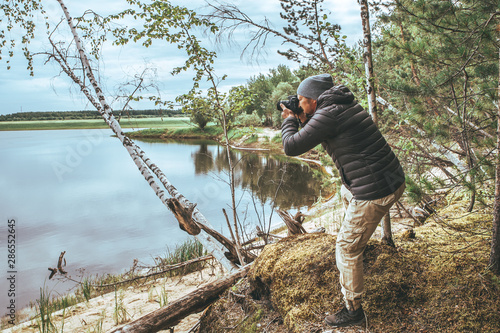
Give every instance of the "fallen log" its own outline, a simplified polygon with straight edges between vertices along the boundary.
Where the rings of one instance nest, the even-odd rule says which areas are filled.
[[[216,301],[221,294],[240,279],[246,275],[251,265],[247,265],[232,274],[226,276],[212,283],[206,284],[194,291],[160,309],[154,311],[132,322],[110,332],[111,333],[151,333],[171,328],[178,324],[181,320],[191,314],[202,311],[205,307]]]

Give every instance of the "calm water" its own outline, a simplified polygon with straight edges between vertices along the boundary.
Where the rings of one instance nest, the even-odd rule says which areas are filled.
[[[36,131],[0,132],[0,200],[2,276],[8,276],[7,255],[7,223],[9,219],[15,219],[16,253],[16,306],[20,308],[38,297],[40,287],[45,284],[56,293],[72,287],[70,282],[48,281],[48,267],[56,267],[60,252],[66,251],[67,270],[72,277],[78,279],[82,268],[85,274],[121,273],[131,266],[135,258],[146,264],[151,264],[154,257],[162,255],[190,237],[178,228],[177,221],[149,187],[118,139],[111,137],[111,130],[66,130],[62,131]],[[228,235],[222,211],[230,202],[230,193],[227,183],[227,157],[222,147],[208,141],[160,142],[137,142],[164,172],[172,183],[191,201],[198,203],[198,207],[216,229]],[[279,157],[233,152],[235,160],[239,161],[236,167],[238,214],[251,232],[259,222],[256,210],[267,223],[271,214],[270,203],[275,196],[278,207],[294,211],[311,204],[319,193],[319,188],[309,167]],[[7,278],[2,278],[0,284],[0,305],[3,310],[9,300]],[[273,225],[281,221],[275,213],[272,220]]]

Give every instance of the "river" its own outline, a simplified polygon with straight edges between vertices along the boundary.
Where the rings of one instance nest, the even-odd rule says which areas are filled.
[[[125,272],[137,258],[141,263],[151,264],[155,256],[161,256],[191,237],[178,228],[177,222],[171,213],[154,194],[117,138],[111,136],[111,130],[14,131],[0,132],[0,207],[1,229],[0,250],[4,259],[2,273],[7,276],[0,281],[0,307],[4,310],[11,298],[6,296],[11,285],[7,278],[15,274],[15,301],[18,309],[39,297],[39,289],[44,285],[56,294],[74,286],[67,282],[48,280],[48,267],[55,267],[61,251],[65,251],[66,269],[73,278],[78,279],[83,275]],[[294,212],[313,203],[319,194],[319,186],[308,166],[280,156],[233,151],[232,156],[237,163],[236,172],[238,214],[250,233],[257,224],[270,220],[273,198],[278,206]],[[216,229],[228,235],[222,209],[229,210],[230,192],[227,182],[227,156],[222,147],[213,142],[199,140],[160,142],[136,140],[139,145],[163,171],[174,186],[191,201],[197,203],[199,209]],[[9,261],[7,245],[9,234],[15,234],[15,250]],[[278,215],[273,213],[271,224],[281,223]]]

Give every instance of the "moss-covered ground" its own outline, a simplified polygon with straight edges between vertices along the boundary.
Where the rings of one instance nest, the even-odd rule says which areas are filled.
[[[467,202],[461,198],[448,196],[443,202],[437,213],[430,217],[423,226],[414,229],[416,235],[408,237],[408,233],[395,235],[396,248],[380,244],[378,240],[372,239],[366,249],[364,262],[366,291],[363,304],[368,320],[367,326],[333,330],[333,332],[500,332],[500,279],[489,272],[487,268],[490,246],[491,215],[488,207],[479,208],[471,213],[466,212]],[[335,261],[335,236],[327,234],[307,234],[288,238],[266,247],[254,264],[247,278],[229,291],[207,311],[203,321],[206,332],[223,332],[230,328],[232,332],[324,332],[332,330],[323,323],[324,317],[342,307],[342,300]]]

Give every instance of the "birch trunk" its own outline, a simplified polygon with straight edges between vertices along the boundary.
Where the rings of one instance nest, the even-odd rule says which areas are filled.
[[[375,84],[375,80],[373,70],[372,50],[371,45],[371,32],[369,20],[369,15],[368,0],[358,0],[358,2],[361,7],[361,16],[363,28],[363,43],[364,49],[363,58],[365,66],[366,86],[367,97],[368,97],[369,112],[372,118],[376,125],[378,125],[378,118],[376,100]]]
[[[57,0],[62,8],[73,36],[83,68],[85,75],[91,84],[99,102],[97,102],[86,87],[72,71],[69,67],[63,69],[75,82],[80,85],[82,91],[101,114],[108,125],[116,135],[126,149],[141,173],[150,186],[163,203],[167,207],[167,199],[164,192],[157,183],[151,171],[161,182],[170,195],[178,200],[183,206],[188,207],[193,206],[186,198],[179,193],[175,187],[171,184],[163,173],[132,140],[125,136],[123,130],[113,114],[111,108],[107,102],[96,80],[80,39],[67,8],[62,0]],[[229,271],[233,270],[235,267],[224,255],[224,247],[203,230],[201,233],[195,236],[205,248],[209,252]],[[197,222],[210,227],[209,223],[203,215],[195,207],[193,213],[193,218]]]
[[[381,235],[381,239],[383,243],[390,246],[395,247],[394,240],[393,242],[392,236],[391,223],[390,214],[389,212],[382,218],[381,223],[382,231]]]
[[[369,17],[369,9],[367,0],[358,0],[358,2],[361,7],[361,17],[363,28],[363,43],[364,49],[363,58],[365,66],[366,88],[369,110],[369,112],[376,126],[378,126],[378,119],[377,104],[375,86],[375,79],[373,69],[371,38],[371,31]],[[390,217],[389,212],[381,219],[382,229],[381,239],[388,245],[393,245]]]

